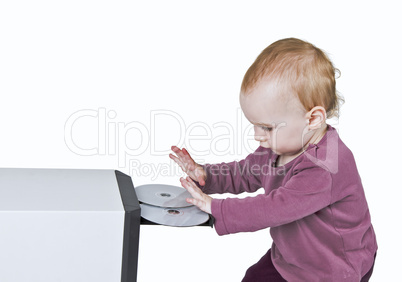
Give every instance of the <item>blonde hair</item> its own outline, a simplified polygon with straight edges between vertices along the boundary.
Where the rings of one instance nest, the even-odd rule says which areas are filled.
[[[241,87],[241,92],[246,95],[263,79],[276,81],[280,86],[289,87],[297,94],[298,98],[305,109],[309,111],[316,106],[321,106],[325,108],[327,113],[328,118],[334,117],[339,117],[339,107],[344,101],[342,97],[337,93],[336,88],[335,73],[340,73],[333,65],[329,58],[323,51],[311,44],[302,40],[294,38],[287,38],[275,42],[264,49],[247,71],[243,79]]]

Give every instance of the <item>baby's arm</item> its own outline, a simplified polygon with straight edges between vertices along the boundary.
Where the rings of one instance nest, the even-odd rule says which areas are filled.
[[[302,163],[297,169],[298,173],[291,177],[289,181],[282,186],[273,190],[268,194],[262,194],[255,197],[249,197],[242,199],[233,198],[221,199],[214,199],[211,204],[211,212],[215,219],[215,229],[219,235],[241,232],[248,232],[286,224],[297,220],[309,215],[313,214],[327,206],[331,203],[331,195],[332,179],[330,173],[324,169],[319,167],[303,167]]]
[[[170,158],[174,160],[182,169],[185,172],[190,176],[192,180],[197,181],[202,188],[203,192],[208,194],[221,193],[229,193],[238,194],[244,192],[254,192],[261,187],[260,174],[262,173],[259,170],[262,166],[254,166],[257,157],[267,157],[266,153],[262,153],[257,149],[256,153],[251,154],[244,160],[237,162],[214,164],[199,165],[193,160],[185,148],[181,150],[175,146],[172,146],[172,150],[177,156],[170,154]]]

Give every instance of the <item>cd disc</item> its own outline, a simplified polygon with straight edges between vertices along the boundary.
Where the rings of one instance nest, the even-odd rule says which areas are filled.
[[[186,202],[186,198],[190,198],[192,197],[189,192],[185,189],[181,187],[169,185],[161,184],[148,184],[146,185],[142,185],[135,188],[138,199],[140,202],[155,206],[162,207],[186,207],[193,205],[190,203]]]
[[[146,219],[155,223],[171,226],[178,226],[182,227],[187,226],[195,226],[204,223],[209,220],[209,215],[201,210],[195,206],[180,208],[166,208],[153,206],[145,204],[140,204],[141,208],[141,216]]]

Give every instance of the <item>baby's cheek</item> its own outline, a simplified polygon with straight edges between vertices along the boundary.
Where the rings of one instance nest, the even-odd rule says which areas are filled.
[[[277,136],[276,137],[278,149],[280,149],[284,151],[284,152],[288,151],[292,151],[297,148],[296,147],[300,146],[301,142],[301,140],[300,142],[301,137],[291,132],[281,131],[283,132],[278,132]]]

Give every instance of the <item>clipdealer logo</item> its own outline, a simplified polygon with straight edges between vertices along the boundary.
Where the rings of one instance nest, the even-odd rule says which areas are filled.
[[[64,138],[67,148],[72,152],[81,156],[117,156],[118,168],[124,168],[128,166],[133,169],[141,170],[143,174],[154,173],[158,170],[161,174],[170,174],[166,171],[168,166],[178,167],[172,162],[163,166],[154,163],[155,168],[139,161],[139,156],[146,154],[153,156],[166,156],[171,152],[170,145],[176,145],[180,147],[186,147],[191,153],[193,157],[197,158],[211,154],[218,155],[234,155],[254,152],[255,144],[253,127],[243,116],[240,107],[236,113],[236,127],[228,122],[220,121],[211,125],[200,121],[187,124],[178,113],[168,110],[151,110],[149,117],[149,125],[139,121],[124,122],[118,120],[116,111],[104,108],[84,109],[76,111],[67,118],[64,128]],[[163,144],[163,136],[160,132],[166,130],[167,123],[177,129],[169,135],[173,135],[174,143],[169,145]],[[92,139],[90,143],[82,141],[86,139]]]
[[[187,125],[184,120],[178,113],[168,110],[150,110],[149,125],[139,121],[132,121],[128,122],[118,121],[116,111],[104,108],[95,109],[85,109],[77,111],[70,115],[65,123],[64,132],[65,144],[71,152],[81,156],[113,156],[117,157],[118,168],[129,168],[130,174],[138,176],[150,176],[154,179],[159,176],[166,176],[170,175],[181,176],[181,170],[169,158],[169,163],[157,163],[140,162],[141,155],[160,156],[166,156],[171,152],[170,145],[176,145],[180,147],[186,147],[195,159],[205,156],[212,155],[219,156],[236,155],[245,156],[255,151],[257,143],[254,138],[254,126],[247,121],[243,115],[240,108],[237,109],[235,126],[228,122],[219,121],[211,125],[204,122],[197,121]],[[339,164],[338,159],[338,139],[330,137],[324,160],[317,157],[313,151],[304,153],[308,158],[317,165],[332,173],[337,173]],[[173,144],[165,144],[163,140],[169,126],[168,134],[173,136]],[[178,130],[171,132],[169,128],[173,126]],[[90,145],[82,140],[91,139]],[[286,123],[281,125],[278,129],[286,127]]]

